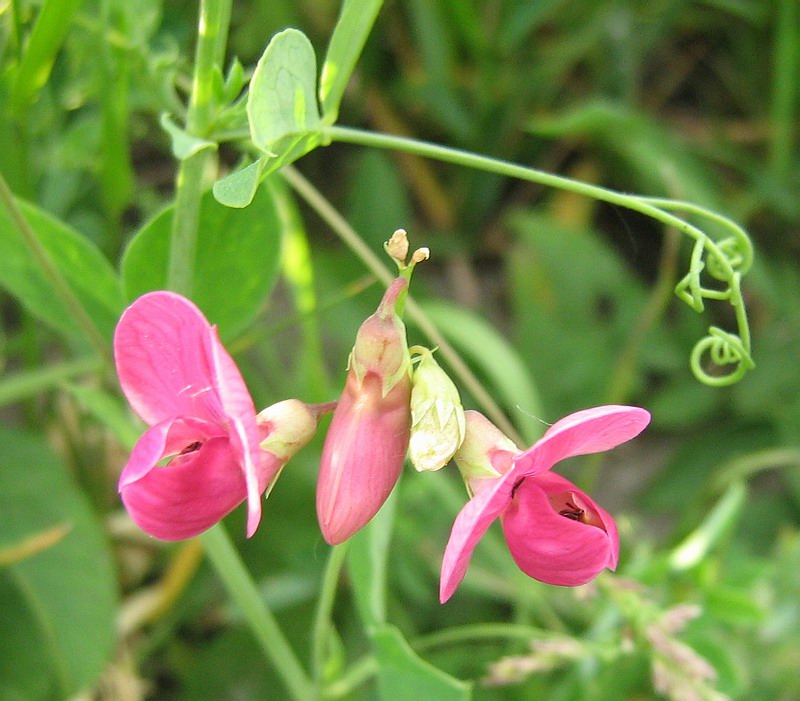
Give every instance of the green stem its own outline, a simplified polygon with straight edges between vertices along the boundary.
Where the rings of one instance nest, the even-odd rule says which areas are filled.
[[[786,178],[790,175],[794,158],[794,136],[796,128],[796,119],[795,115],[798,91],[800,52],[798,45],[798,33],[800,29],[800,15],[797,0],[778,0],[775,27],[776,35],[774,43],[774,72],[772,106],[771,112],[772,134],[770,145],[770,161],[773,173],[776,178]]]
[[[328,560],[323,577],[313,629],[312,646],[312,658],[311,662],[313,683],[313,694],[308,701],[322,698],[324,668],[331,625],[331,617],[340,575],[345,559],[347,551],[347,541],[332,548]]]
[[[378,148],[397,150],[450,163],[540,184],[544,186],[571,192],[639,212],[696,238],[707,238],[703,232],[687,222],[661,209],[640,196],[626,194],[581,181],[509,162],[420,140],[338,126],[325,127],[324,133],[330,140]]]
[[[201,203],[205,173],[211,156],[211,150],[207,148],[198,151],[181,161],[176,181],[176,193],[171,232],[168,272],[168,288],[186,295],[191,295],[195,265]],[[187,117],[186,130],[189,135],[203,139],[211,129],[214,112],[213,88],[214,70],[221,62],[224,55],[231,10],[231,0],[201,0],[192,87]]]
[[[521,446],[524,442],[519,433],[481,383],[417,303],[412,299],[408,299],[407,304],[408,315],[433,344],[439,348],[439,353],[444,357],[456,376],[472,395],[490,419],[510,438]],[[373,252],[363,241],[359,235],[318,190],[293,167],[287,166],[280,171],[292,187],[333,230],[379,280],[388,286],[396,276]]]
[[[11,220],[55,294],[62,302],[90,343],[104,360],[110,363],[112,360],[108,344],[106,340],[82,305],[82,304],[22,213],[4,177],[0,174],[0,202],[9,214]]]
[[[222,524],[217,524],[199,536],[210,560],[227,589],[228,593],[240,608],[253,633],[295,701],[308,701],[312,692],[312,684],[272,613],[267,605],[230,539]]]

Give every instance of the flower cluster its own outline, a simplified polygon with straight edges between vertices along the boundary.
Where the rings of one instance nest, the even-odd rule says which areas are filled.
[[[320,415],[335,409],[321,455],[316,504],[321,534],[330,545],[344,542],[371,520],[389,496],[399,478],[406,456],[418,471],[438,470],[454,459],[471,497],[455,520],[442,563],[440,600],[448,601],[463,578],[475,546],[494,520],[500,519],[511,555],[523,572],[536,579],[556,585],[578,586],[618,563],[619,543],[614,519],[586,494],[550,468],[569,457],[608,450],[638,435],[650,421],[647,411],[635,407],[603,406],[574,413],[555,423],[535,445],[523,451],[477,411],[464,411],[457,388],[426,347],[407,345],[402,313],[413,266],[429,256],[426,248],[414,252],[407,266],[408,243],[400,231],[387,244],[387,252],[396,260],[400,273],[384,295],[377,310],[360,326],[349,360],[344,390],[338,402],[312,406],[295,399],[281,401],[257,413],[241,374],[202,312],[188,299],[169,291],[152,292],[137,299],[121,316],[113,343],[120,385],[132,408],[149,427],[137,442],[119,480],[120,497],[134,521],[147,533],[165,540],[185,539],[205,531],[245,501],[247,505],[247,536],[252,536],[260,523],[262,496],[268,494],[288,460],[314,437]]]

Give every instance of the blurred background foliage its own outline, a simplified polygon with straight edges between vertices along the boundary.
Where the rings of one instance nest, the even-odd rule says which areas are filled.
[[[619,519],[623,545],[620,571],[574,591],[544,586],[517,573],[497,529],[481,544],[459,594],[443,608],[436,600],[438,570],[449,527],[465,497],[455,471],[401,479],[388,564],[388,617],[421,656],[455,677],[473,682],[475,699],[741,699],[770,701],[800,699],[800,200],[800,10],[795,0],[581,0],[393,0],[381,11],[341,106],[340,123],[434,141],[631,192],[688,199],[728,215],[752,233],[757,257],[745,284],[757,367],[733,388],[706,388],[691,376],[687,355],[711,322],[729,326],[728,309],[712,305],[699,317],[671,293],[687,266],[690,247],[677,233],[632,212],[526,183],[404,155],[343,145],[318,149],[296,163],[377,253],[394,228],[407,228],[413,245],[429,245],[433,258],[418,268],[413,293],[528,441],[564,413],[600,403],[635,403],[653,412],[653,426],[634,444],[597,459],[570,462],[565,471]],[[282,699],[282,688],[194,542],[166,546],[141,535],[123,515],[115,482],[136,432],[112,378],[24,260],[7,213],[0,210],[0,399],[3,424],[0,457],[0,698],[170,699]],[[160,114],[182,121],[190,83],[197,3],[155,0],[11,1],[0,4],[0,169],[42,239],[64,267],[107,341],[121,308],[143,291],[163,285],[164,250],[176,165]],[[251,207],[233,212],[206,198],[195,296],[239,361],[259,408],[291,395],[315,402],[335,398],[358,323],[375,308],[381,287],[318,215],[276,175]],[[271,495],[260,532],[247,543],[239,510],[226,524],[301,656],[307,648],[316,593],[327,556],[312,506],[321,438],[294,459]],[[303,29],[322,56],[340,9],[336,0],[235,1],[228,50],[250,72],[272,34],[290,25]],[[331,698],[395,699],[376,668],[347,576],[335,601],[338,638],[325,659]],[[219,149],[220,174],[236,167],[241,155],[233,141]]]

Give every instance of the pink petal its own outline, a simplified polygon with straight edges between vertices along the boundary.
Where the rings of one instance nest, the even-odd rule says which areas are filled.
[[[146,294],[135,301],[123,314],[116,328],[114,342],[115,359],[121,387],[134,410],[149,426],[175,416],[193,416],[210,421],[220,421],[221,407],[213,389],[211,370],[206,351],[209,325],[202,313],[192,302],[173,292],[160,291]]]
[[[247,487],[248,514],[247,523],[247,537],[252,536],[260,522],[261,514],[261,496],[283,466],[281,462],[268,459],[268,454],[260,449],[260,438],[255,409],[252,399],[237,366],[220,342],[216,328],[208,328],[205,340],[207,355],[210,360],[212,381],[222,406],[222,411],[227,419],[232,449],[242,467],[244,477]]]
[[[137,480],[127,482],[120,490],[122,501],[133,519],[145,532],[163,540],[178,540],[193,537],[215,524],[246,498],[246,487],[242,471],[226,437],[216,437],[205,442],[199,449],[173,460],[171,464],[153,469]]]
[[[507,544],[515,561],[522,571],[540,581],[555,585],[576,586],[588,582],[606,567],[613,569],[616,567],[619,545],[616,527],[612,518],[584,493],[563,477],[552,473],[546,473],[528,477],[516,488],[513,500],[501,517]],[[599,517],[604,527],[602,528],[562,516],[553,509],[547,495],[571,491]]]
[[[472,554],[477,543],[492,523],[505,509],[509,503],[514,484],[514,477],[509,472],[494,480],[483,480],[485,486],[462,509],[455,519],[443,558],[440,582],[440,600],[443,604],[450,598],[464,577]]]
[[[550,427],[543,437],[529,449],[518,456],[511,471],[516,476],[530,475],[549,470],[554,464],[569,457],[605,451],[634,438],[647,426],[650,420],[650,415],[646,410],[636,407],[608,405],[575,412],[560,420]]]
[[[360,388],[352,370],[348,374],[347,384],[335,412],[324,444],[317,488],[317,513],[321,530],[326,541],[332,545],[343,542],[369,522],[387,499],[398,479],[404,463],[410,432],[410,378],[401,379],[383,398],[381,388],[381,378],[371,373],[364,377]]]
[[[191,418],[177,418],[164,421],[147,430],[136,444],[127,463],[120,476],[119,483],[120,490],[127,485],[140,479],[153,469],[166,457],[176,455],[196,442],[205,442],[210,438],[224,435],[217,425]]]

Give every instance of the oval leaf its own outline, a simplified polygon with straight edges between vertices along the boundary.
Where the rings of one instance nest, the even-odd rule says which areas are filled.
[[[372,636],[378,663],[378,684],[381,699],[385,701],[419,701],[426,699],[441,701],[469,701],[472,695],[470,685],[451,676],[419,657],[413,650],[397,628],[385,623],[373,631]]]
[[[18,206],[44,248],[100,331],[110,339],[124,302],[118,277],[107,260],[93,244],[73,229],[34,206],[18,199]],[[61,300],[53,293],[53,289],[5,208],[0,207],[0,284],[19,299],[31,313],[66,335],[79,336],[82,332]]]
[[[233,338],[254,319],[272,288],[277,275],[281,240],[281,228],[273,201],[267,188],[259,188],[250,207],[243,209],[232,209],[219,204],[209,192],[204,195],[201,206],[197,258],[193,281],[193,299],[212,322],[218,325],[223,339]],[[166,288],[171,226],[174,207],[170,206],[143,227],[131,242],[123,257],[122,272],[125,293],[130,301],[149,291]]]
[[[320,143],[318,132],[321,125],[316,95],[316,59],[312,45],[306,36],[298,30],[290,28],[275,34],[258,63],[250,83],[247,105],[247,111],[253,143],[275,162],[270,164],[269,171],[300,157]]]

